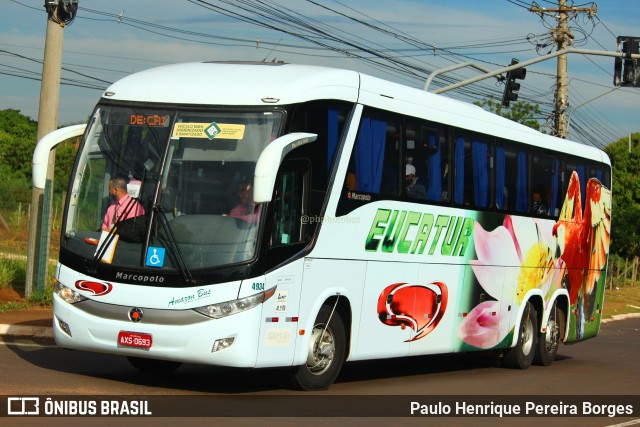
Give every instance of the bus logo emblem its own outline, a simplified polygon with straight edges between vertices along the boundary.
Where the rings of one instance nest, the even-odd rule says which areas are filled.
[[[144,314],[142,309],[135,307],[129,311],[129,316],[130,320],[136,323],[140,322],[142,319]]]
[[[222,130],[215,122],[209,125],[209,126],[205,128],[205,132],[207,136],[210,140],[214,139]]]
[[[109,283],[96,282],[84,280],[79,280],[75,282],[75,287],[80,290],[89,292],[93,294],[93,296],[102,296],[107,294],[112,291],[113,286]]]
[[[448,299],[448,291],[446,285],[441,282],[434,282],[424,285],[412,285],[405,283],[397,283],[386,287],[380,295],[378,301],[378,313],[380,321],[386,325],[393,326],[409,327],[415,332],[415,336],[407,341],[415,341],[423,338],[435,329],[445,313]]]

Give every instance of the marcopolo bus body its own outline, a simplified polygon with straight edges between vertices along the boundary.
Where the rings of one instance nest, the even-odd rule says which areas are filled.
[[[86,127],[69,187],[54,297],[54,335],[59,346],[127,356],[134,366],[149,371],[170,371],[183,362],[250,368],[291,366],[295,384],[304,389],[325,389],[335,380],[344,361],[480,350],[501,350],[507,365],[524,369],[534,362],[545,365],[552,363],[559,345],[595,336],[599,329],[610,232],[610,162],[604,153],[594,148],[548,136],[467,104],[351,71],[289,64],[191,63],[146,70],[118,81],[103,94]],[[41,173],[34,154],[34,180]]]

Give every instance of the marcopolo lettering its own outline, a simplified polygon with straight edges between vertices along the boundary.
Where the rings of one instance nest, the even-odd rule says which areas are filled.
[[[387,253],[395,252],[405,254],[422,254],[428,249],[428,255],[434,255],[439,246],[441,255],[448,256],[463,256],[471,243],[474,220],[470,218],[445,215],[434,216],[433,214],[401,210],[378,209],[375,216],[365,244],[366,251],[373,252],[381,251]]]
[[[133,281],[145,283],[147,282],[154,283],[161,283],[165,281],[163,276],[156,275],[134,274],[130,274],[122,272],[116,272],[116,279]]]

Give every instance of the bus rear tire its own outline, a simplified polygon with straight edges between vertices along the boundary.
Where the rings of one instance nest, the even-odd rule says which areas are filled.
[[[306,363],[296,368],[292,379],[295,386],[302,390],[326,390],[336,379],[345,360],[346,340],[344,325],[338,311],[332,313],[332,307],[325,305],[321,309],[316,319],[309,342]]]
[[[504,365],[509,368],[518,369],[527,369],[532,363],[536,352],[538,335],[537,316],[537,312],[531,303],[527,302],[521,318],[518,333],[517,341],[514,347],[505,351],[504,356]]]
[[[554,302],[546,325],[545,332],[541,333],[538,338],[538,342],[534,359],[534,364],[544,366],[550,366],[555,359],[558,348],[561,341],[562,328],[564,324],[564,312],[558,308],[557,302]]]
[[[164,374],[171,373],[178,369],[182,364],[181,362],[153,359],[143,358],[128,356],[127,358],[131,365],[137,369],[143,372],[153,374]]]

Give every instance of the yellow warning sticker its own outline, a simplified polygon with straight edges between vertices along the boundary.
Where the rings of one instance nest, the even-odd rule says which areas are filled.
[[[191,123],[179,122],[175,124],[172,135],[172,138],[207,138],[211,140],[216,139],[235,139],[239,140],[243,139],[245,129],[245,125],[241,124],[204,123]]]

